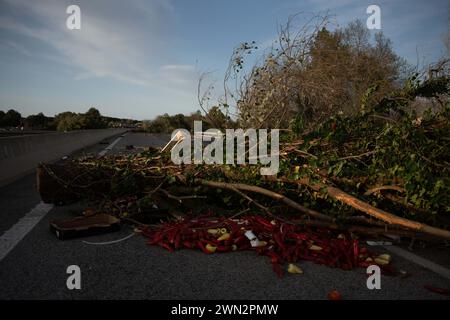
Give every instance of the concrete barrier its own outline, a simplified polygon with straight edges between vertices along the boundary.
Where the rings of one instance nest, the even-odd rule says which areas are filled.
[[[33,171],[39,162],[52,162],[64,156],[99,142],[104,139],[127,132],[125,129],[101,129],[97,130],[89,130],[65,132],[65,133],[58,132],[32,135],[9,137],[0,137],[0,186],[3,186]]]

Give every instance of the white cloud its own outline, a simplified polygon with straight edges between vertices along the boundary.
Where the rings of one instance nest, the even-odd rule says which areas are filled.
[[[9,50],[13,50],[27,56],[31,56],[31,53],[26,47],[19,43],[14,41],[12,41],[4,40],[0,42],[0,48],[6,49]]]
[[[159,73],[161,80],[174,84],[185,84],[194,83],[198,80],[198,76],[194,65],[165,65],[160,68],[160,73]]]
[[[68,1],[44,1],[4,0],[8,5],[18,10],[22,15],[14,18],[5,16],[0,14],[0,28],[5,28],[26,36],[39,40],[55,49],[68,63],[75,67],[78,73],[73,75],[75,79],[83,79],[91,77],[108,77],[118,80],[140,85],[156,87],[168,85],[174,85],[174,89],[186,89],[179,85],[187,84],[193,77],[195,71],[193,66],[168,65],[162,67],[157,64],[170,59],[167,55],[166,48],[170,41],[170,31],[173,7],[169,1],[162,0],[156,1],[81,1],[77,2],[81,9],[81,30],[70,30],[66,28],[66,7],[72,3]],[[31,17],[34,24],[29,23],[27,17]]]

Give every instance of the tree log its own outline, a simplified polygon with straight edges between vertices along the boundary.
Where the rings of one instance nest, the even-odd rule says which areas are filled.
[[[339,201],[367,214],[372,216],[389,224],[394,224],[419,232],[446,239],[450,239],[450,231],[438,228],[397,216],[372,206],[369,204],[360,200],[336,187],[326,185],[322,183],[310,183],[309,179],[301,179],[295,180],[284,178],[278,178],[274,176],[266,176],[266,181],[273,181],[304,185],[305,185],[316,191],[321,192],[325,189],[327,194]]]
[[[217,188],[227,189],[233,191],[234,189],[248,191],[258,193],[269,197],[282,202],[291,207],[304,213],[322,220],[328,221],[332,221],[332,218],[326,215],[311,209],[305,207],[290,199],[285,196],[275,192],[256,186],[239,183],[227,183],[223,182],[211,181],[200,179],[196,179],[195,182],[202,185]]]

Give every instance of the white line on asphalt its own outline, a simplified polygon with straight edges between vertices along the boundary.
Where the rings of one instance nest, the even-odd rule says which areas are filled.
[[[0,237],[0,261],[4,259],[8,254],[33,228],[54,206],[51,204],[46,204],[41,202],[24,216],[13,226]],[[120,141],[125,134],[124,134],[115,140],[102,151],[99,154],[100,157],[105,155],[109,151]]]
[[[432,271],[436,273],[445,278],[450,279],[450,270],[446,268],[431,261],[421,257],[411,252],[396,246],[382,246],[387,250],[400,256],[414,263]]]
[[[13,226],[0,237],[0,261],[7,256],[10,251],[26,236],[29,231],[31,231],[36,224],[53,208],[53,204],[46,204],[41,202],[34,208],[24,216]]]
[[[124,133],[123,135],[119,137],[115,140],[103,150],[98,154],[100,156],[98,157],[103,157],[108,151],[112,150],[112,149],[125,135]]]

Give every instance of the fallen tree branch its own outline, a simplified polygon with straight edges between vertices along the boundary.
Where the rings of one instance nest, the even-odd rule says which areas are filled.
[[[337,160],[339,160],[356,159],[376,153],[376,151],[368,151],[370,152],[366,152],[362,154],[356,155],[352,155],[340,158]]]
[[[367,214],[391,224],[395,224],[409,229],[428,234],[441,238],[450,239],[450,231],[430,226],[422,223],[397,216],[372,206],[369,204],[360,200],[336,187],[326,185],[322,183],[310,183],[309,179],[303,179],[293,180],[285,178],[279,178],[272,176],[266,176],[266,181],[274,181],[304,185],[305,185],[316,191],[320,192],[324,191],[329,195],[335,199]]]
[[[255,204],[257,207],[261,209],[268,214],[268,215],[273,217],[274,215],[269,209],[255,200],[239,190],[235,188],[231,188],[229,189],[240,195],[246,199],[251,203]]]
[[[384,185],[386,186],[381,186],[372,188],[368,190],[363,194],[366,196],[367,196],[382,190],[392,190],[400,192],[405,192],[405,189],[399,186],[395,185]]]
[[[311,209],[307,208],[288,198],[278,193],[265,189],[261,187],[249,185],[241,183],[227,183],[223,182],[211,181],[200,179],[196,179],[195,182],[202,185],[217,188],[227,189],[232,191],[239,190],[243,190],[258,193],[269,197],[282,202],[291,207],[304,213],[322,220],[328,221],[332,221],[332,218],[326,215]]]
[[[441,237],[433,237],[429,235],[409,230],[390,229],[379,227],[367,227],[356,225],[343,225],[343,226],[333,223],[322,221],[314,221],[310,220],[308,221],[296,220],[292,221],[304,225],[316,227],[323,227],[338,230],[353,232],[361,234],[370,235],[374,236],[377,235],[394,235],[403,237],[423,239],[424,240],[436,239]]]
[[[177,196],[172,194],[166,190],[161,188],[158,190],[161,191],[163,193],[170,199],[176,200],[177,202],[181,203],[184,201],[182,200],[195,199],[205,199],[208,197],[204,196],[195,195],[185,196]]]
[[[378,220],[373,219],[372,217],[368,218],[364,216],[352,216],[345,218],[344,222],[349,222],[359,224],[371,225],[372,226],[384,227],[387,225],[386,224]],[[389,226],[392,227],[397,227],[399,226],[391,225]]]

